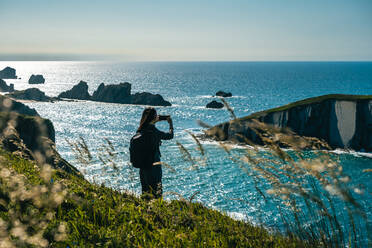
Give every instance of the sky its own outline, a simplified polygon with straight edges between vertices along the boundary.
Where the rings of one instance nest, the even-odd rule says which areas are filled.
[[[189,0],[185,1],[173,0],[42,0],[0,0],[0,60],[100,60],[104,59],[130,61],[372,61],[372,0],[251,0]]]

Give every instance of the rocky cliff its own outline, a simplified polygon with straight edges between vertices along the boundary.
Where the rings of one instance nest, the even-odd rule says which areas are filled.
[[[326,141],[331,148],[343,148],[372,152],[372,96],[352,95],[325,95],[319,97],[311,98],[289,104],[284,106],[252,114],[252,115],[218,125],[208,130],[207,134],[219,140],[233,140],[242,141],[245,137],[257,144],[262,144],[262,140],[251,127],[255,120],[281,128],[288,128],[300,136],[313,137]]]
[[[35,110],[28,107],[21,103],[12,100],[4,96],[0,96],[0,147],[10,152],[15,153],[24,158],[35,161],[37,164],[42,165],[46,163],[56,168],[59,168],[78,175],[79,171],[62,158],[58,153],[55,146],[55,133],[53,125],[50,120],[41,118]]]
[[[35,109],[29,107],[19,102],[13,100],[7,97],[0,95],[0,112],[13,112],[24,115],[33,116],[39,116]]]
[[[14,99],[25,100],[41,101],[45,102],[49,102],[55,100],[59,100],[56,98],[54,98],[46,96],[44,92],[43,92],[37,88],[29,88],[29,89],[18,91],[19,90],[11,92],[13,93],[6,94],[6,96]]]
[[[0,92],[13,92],[14,90],[14,84],[10,84],[9,87],[4,80],[0,79]]]

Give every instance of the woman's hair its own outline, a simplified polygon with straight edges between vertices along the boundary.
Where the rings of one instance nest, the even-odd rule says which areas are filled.
[[[140,119],[140,124],[137,130],[137,132],[141,131],[142,129],[147,127],[151,121],[153,121],[156,117],[157,113],[155,109],[151,107],[148,107],[147,109],[146,107],[142,114],[141,121]]]

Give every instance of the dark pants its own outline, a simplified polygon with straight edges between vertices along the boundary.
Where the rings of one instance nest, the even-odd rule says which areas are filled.
[[[156,198],[160,198],[162,195],[162,181],[161,183],[162,175],[162,170],[161,165],[156,165],[154,166],[153,166],[149,169],[140,169],[140,179],[142,187],[142,194],[145,195],[153,196]]]

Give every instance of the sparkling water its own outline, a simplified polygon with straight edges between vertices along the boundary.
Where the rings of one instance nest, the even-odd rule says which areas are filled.
[[[305,98],[334,93],[347,94],[372,94],[372,63],[368,62],[206,62],[109,63],[105,62],[0,62],[0,69],[10,66],[16,69],[19,79],[6,81],[14,84],[17,90],[33,87],[39,88],[49,96],[56,96],[61,92],[69,89],[81,80],[88,82],[90,94],[96,89],[100,83],[113,84],[129,81],[132,85],[132,93],[145,91],[159,94],[172,103],[172,107],[157,107],[158,113],[172,115],[175,129],[175,138],[170,141],[164,141],[161,147],[162,158],[171,168],[163,166],[163,187],[166,194],[165,198],[177,198],[172,191],[186,198],[196,194],[194,200],[216,209],[226,212],[236,218],[247,219],[254,223],[263,223],[267,226],[276,227],[281,219],[274,205],[265,202],[255,189],[252,179],[227,157],[225,153],[215,142],[203,142],[207,155],[203,166],[194,169],[190,163],[183,159],[176,142],[183,144],[195,156],[200,156],[190,135],[185,130],[198,133],[202,130],[196,121],[200,120],[212,125],[226,121],[230,118],[229,112],[224,109],[208,109],[204,106],[213,99],[213,95],[219,90],[232,92],[233,97],[227,99],[237,116],[241,117],[257,111],[275,107]],[[87,179],[121,190],[126,190],[140,194],[139,172],[128,164],[128,147],[130,138],[137,128],[144,106],[128,105],[82,101],[71,102],[63,101],[53,103],[25,102],[31,107],[36,109],[42,117],[49,118],[55,126],[57,148],[62,156],[82,171]],[[335,151],[335,155],[352,179],[352,183],[366,192],[361,196],[357,196],[370,217],[372,210],[371,188],[372,174],[361,172],[365,169],[372,168],[372,154],[355,152]],[[66,140],[75,141],[83,137],[95,157],[90,166],[83,166],[78,164],[71,149]],[[118,153],[117,161],[118,171],[103,165],[97,158],[105,138],[110,140]],[[31,74],[42,74],[46,80],[44,85],[29,85],[27,82]],[[167,122],[157,124],[159,129],[167,130]]]

